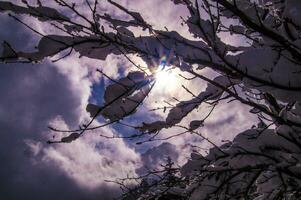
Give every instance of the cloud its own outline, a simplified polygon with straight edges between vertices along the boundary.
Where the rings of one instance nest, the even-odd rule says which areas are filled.
[[[70,124],[77,123],[77,117],[73,109],[79,102],[78,96],[70,91],[68,80],[58,73],[54,67],[37,65],[33,66],[15,65],[1,65],[1,69],[0,78],[1,82],[0,89],[1,93],[0,106],[1,114],[0,119],[1,140],[0,159],[2,160],[0,174],[0,188],[1,198],[6,199],[57,199],[74,198],[78,195],[83,197],[85,192],[78,187],[72,180],[55,168],[40,162],[32,162],[32,157],[36,151],[30,151],[26,143],[27,139],[38,141],[45,144],[46,138],[43,134],[48,124],[49,120],[59,114],[63,116]],[[61,194],[61,196],[56,195]]]
[[[65,145],[63,144],[54,145],[49,147],[45,147],[42,149],[43,153],[41,160],[48,163],[52,163],[57,166],[57,168],[63,171],[71,178],[80,185],[88,189],[95,189],[104,184],[106,180],[114,180],[121,177],[126,177],[126,175],[135,175],[135,167],[139,161],[140,157],[135,151],[131,149],[121,140],[108,140],[99,136],[100,132],[106,135],[118,134],[109,128],[104,127],[101,131],[87,132],[86,135],[75,141],[70,144]],[[56,119],[56,127],[58,127],[58,123],[64,124],[60,127],[67,127],[61,119]],[[35,149],[35,145],[33,145],[33,150]],[[121,169],[120,166],[124,166]]]
[[[151,170],[160,169],[160,165],[165,165],[168,157],[174,162],[177,162],[178,156],[179,158],[179,153],[177,150],[176,146],[172,144],[167,142],[163,142],[163,143],[157,146],[151,148],[141,155],[142,167],[136,170],[138,174],[142,175],[147,173],[149,169]]]
[[[110,141],[102,139],[97,132],[82,138],[71,144],[49,146],[46,142],[52,135],[47,128],[50,122],[65,123],[66,127],[73,128],[88,117],[84,109],[91,92],[90,88],[93,80],[89,75],[88,63],[84,58],[79,64],[75,58],[69,58],[63,62],[54,64],[46,60],[41,64],[1,64],[0,83],[0,127],[1,133],[0,138],[3,143],[0,147],[1,168],[0,173],[0,190],[1,198],[10,200],[21,199],[95,199],[103,198],[110,199],[119,194],[119,190],[116,185],[105,184],[104,179],[113,180],[118,177],[123,177],[132,171],[139,160],[139,155],[131,149],[122,141]],[[24,30],[22,26],[17,25],[10,19],[1,14],[0,23],[2,27],[10,27],[0,33],[1,40],[7,40],[15,47],[27,48],[27,43],[31,42],[32,33]],[[113,130],[107,128],[100,130],[106,134],[111,134]]]

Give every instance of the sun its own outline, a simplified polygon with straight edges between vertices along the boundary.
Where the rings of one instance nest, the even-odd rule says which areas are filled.
[[[172,67],[168,67],[166,66],[160,65],[156,71],[155,73],[156,85],[160,87],[162,89],[169,91],[173,91],[177,89],[180,83],[179,77],[175,71]]]

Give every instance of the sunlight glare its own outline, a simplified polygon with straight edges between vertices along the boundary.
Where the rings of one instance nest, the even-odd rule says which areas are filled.
[[[155,77],[156,79],[156,84],[160,86],[160,88],[169,91],[174,91],[178,86],[179,82],[179,78],[175,72],[169,67],[165,67],[167,66],[160,65],[156,71]]]

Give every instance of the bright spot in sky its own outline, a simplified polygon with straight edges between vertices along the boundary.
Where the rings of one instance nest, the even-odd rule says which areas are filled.
[[[171,92],[178,88],[179,87],[180,81],[178,76],[171,68],[165,67],[164,67],[160,65],[156,72],[155,76],[156,80],[156,85],[160,87],[160,88],[168,91]]]

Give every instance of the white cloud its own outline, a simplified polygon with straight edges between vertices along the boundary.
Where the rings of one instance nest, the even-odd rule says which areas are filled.
[[[34,156],[36,156],[35,163],[39,160],[50,166],[56,166],[58,170],[62,171],[76,182],[80,186],[89,189],[95,189],[100,187],[105,184],[105,180],[114,180],[118,178],[125,177],[128,175],[135,175],[135,169],[139,166],[140,160],[140,155],[132,149],[122,140],[108,140],[99,136],[100,132],[107,135],[118,134],[106,127],[100,130],[92,132],[88,132],[81,138],[69,144],[43,145],[39,142],[31,141],[26,142]],[[69,128],[60,117],[54,119],[52,125],[62,129]],[[55,137],[60,137],[64,134],[60,134]],[[112,185],[115,187],[118,185]]]

